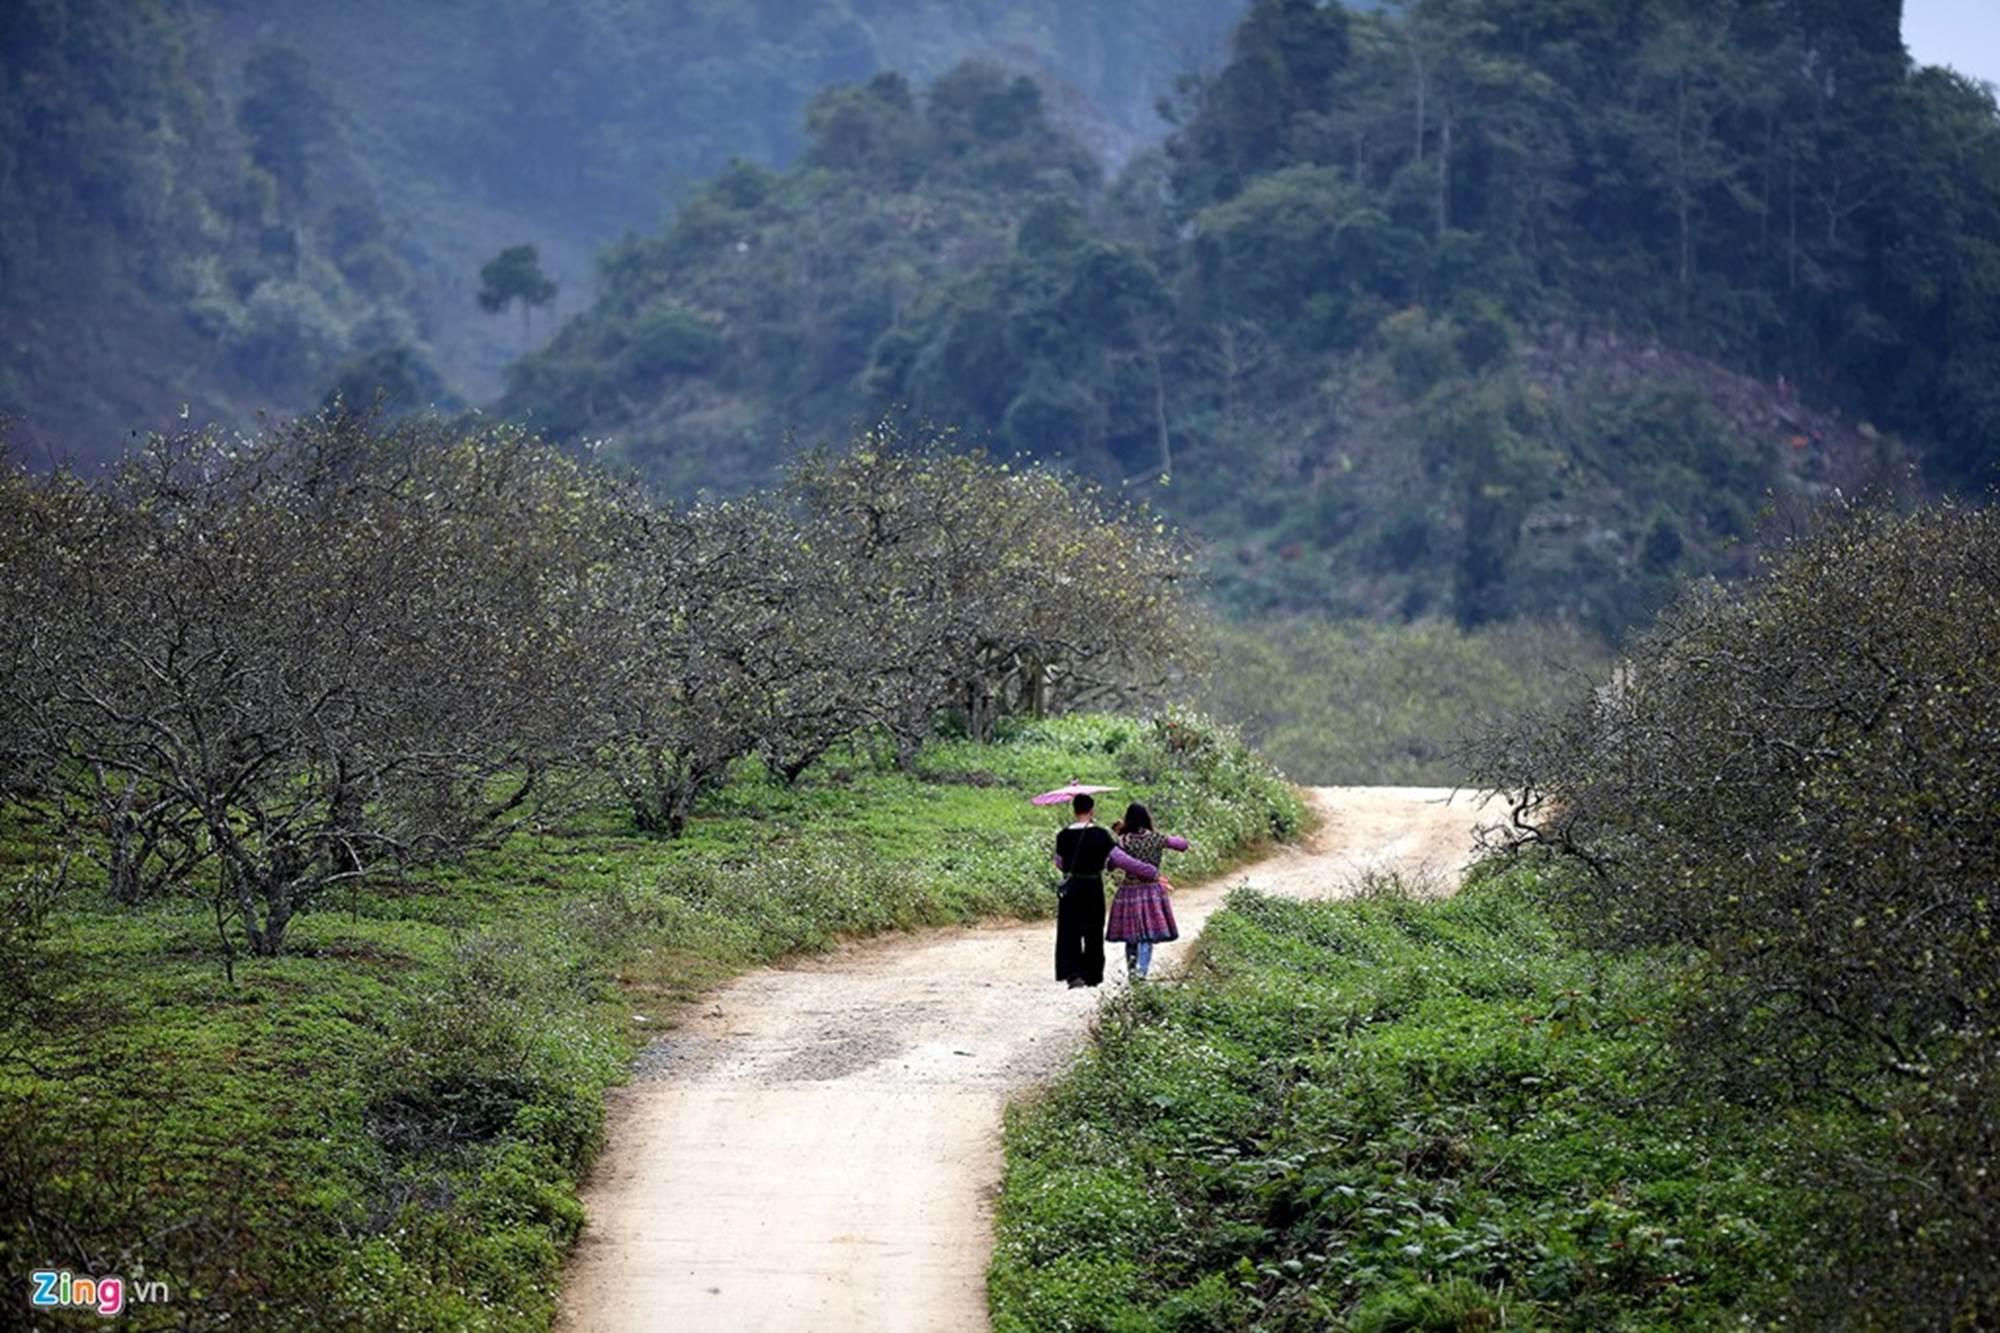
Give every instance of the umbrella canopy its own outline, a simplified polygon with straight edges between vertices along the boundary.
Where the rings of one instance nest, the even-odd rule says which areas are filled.
[[[1088,785],[1073,779],[1068,785],[1033,797],[1031,803],[1038,806],[1048,806],[1068,803],[1075,796],[1081,794],[1095,794],[1117,790],[1116,786]]]

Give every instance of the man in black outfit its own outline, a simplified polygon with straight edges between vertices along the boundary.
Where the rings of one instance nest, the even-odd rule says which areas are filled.
[[[1055,863],[1067,875],[1059,891],[1055,956],[1055,978],[1073,988],[1101,985],[1105,968],[1104,933],[1106,907],[1103,878],[1108,864],[1142,880],[1158,878],[1155,868],[1120,851],[1111,833],[1094,824],[1094,798],[1081,792],[1071,800],[1075,821],[1056,836]]]

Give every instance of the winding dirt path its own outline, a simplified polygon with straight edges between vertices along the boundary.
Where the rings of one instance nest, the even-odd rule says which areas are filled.
[[[991,1203],[1001,1172],[1001,1112],[1011,1095],[1059,1073],[1083,1041],[1101,993],[1061,989],[1050,979],[1051,925],[1000,924],[882,937],[741,977],[693,1008],[683,1026],[653,1045],[635,1079],[612,1096],[609,1143],[583,1193],[589,1220],[567,1273],[558,1328],[574,1333],[619,1331],[978,1330],[986,1327],[984,1273],[991,1247]],[[1285,849],[1213,883],[1175,894],[1184,943],[1162,947],[1169,967],[1231,888],[1244,883],[1297,897],[1337,893],[1362,870],[1427,871],[1441,889],[1456,885],[1480,814],[1474,798],[1426,788],[1319,788],[1310,793],[1324,823],[1308,846]]]

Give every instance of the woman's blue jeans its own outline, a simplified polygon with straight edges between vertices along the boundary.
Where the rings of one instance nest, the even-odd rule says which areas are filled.
[[[1142,977],[1147,975],[1153,950],[1153,943],[1149,941],[1126,941],[1124,948],[1129,972]]]

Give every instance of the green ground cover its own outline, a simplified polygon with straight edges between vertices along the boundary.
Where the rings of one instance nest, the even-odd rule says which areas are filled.
[[[234,982],[224,974],[214,921],[187,899],[120,908],[85,883],[70,890],[31,936],[33,988],[0,1014],[0,1260],[12,1285],[43,1264],[165,1280],[174,1303],[127,1309],[129,1327],[545,1328],[563,1256],[582,1219],[573,1188],[601,1137],[603,1091],[622,1078],[636,1046],[672,1024],[676,1003],[742,968],[854,934],[998,915],[1043,916],[1053,903],[1045,849],[1058,817],[1022,797],[1077,775],[1141,791],[1197,843],[1195,874],[1258,842],[1296,832],[1304,814],[1295,795],[1241,746],[1194,721],[1088,718],[1018,725],[999,744],[933,743],[910,775],[858,752],[826,761],[791,789],[746,769],[673,842],[635,836],[619,808],[599,806],[515,834],[504,845],[402,882],[370,882],[296,922],[282,958],[236,960]],[[46,854],[18,827],[3,845],[9,872]]]
[[[1243,1329],[1710,1328],[1772,1314],[1795,1273],[1813,1202],[1788,1166],[1803,1135],[1824,1143],[1847,1123],[1825,1109],[1775,1116],[1684,1094],[1655,1037],[1667,969],[1577,950],[1536,906],[1536,870],[1520,869],[1480,880],[1445,902],[1380,891],[1351,902],[1293,902],[1239,890],[1207,927],[1189,979],[1111,1002],[1082,1064],[1048,1095],[1011,1112],[997,1251],[989,1276],[996,1330],[1239,1330]]]

